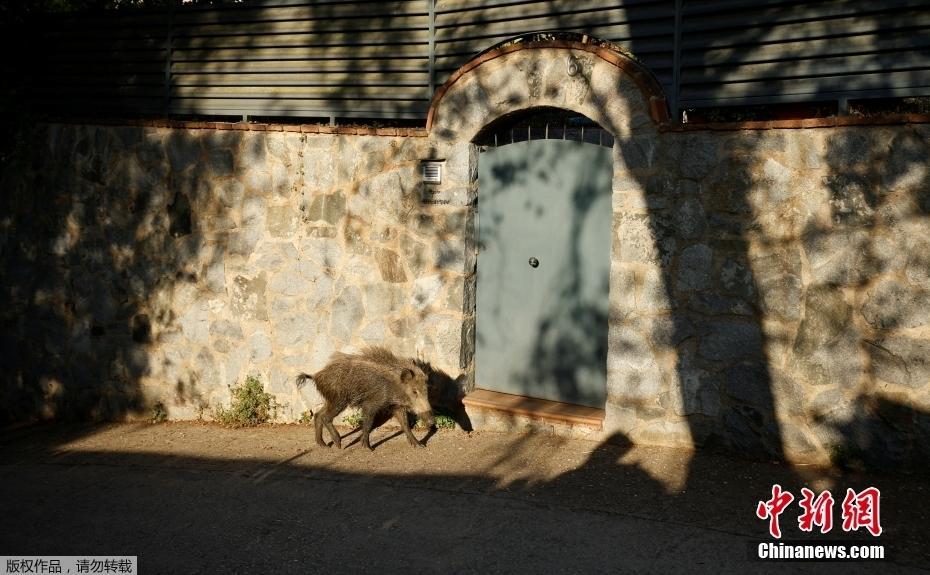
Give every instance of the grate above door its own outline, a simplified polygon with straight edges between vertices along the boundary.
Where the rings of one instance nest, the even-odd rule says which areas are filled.
[[[613,146],[614,136],[588,117],[567,110],[548,108],[532,108],[502,117],[484,128],[475,138],[475,144],[484,148],[497,147],[524,141],[549,139],[579,141],[609,147]]]

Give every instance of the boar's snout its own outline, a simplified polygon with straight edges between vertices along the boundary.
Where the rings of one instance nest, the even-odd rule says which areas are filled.
[[[431,405],[430,404],[425,390],[422,392],[416,393],[410,410],[415,412],[420,420],[430,427],[432,427],[435,421]]]

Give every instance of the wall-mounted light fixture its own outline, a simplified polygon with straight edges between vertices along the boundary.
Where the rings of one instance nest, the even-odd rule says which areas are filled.
[[[573,57],[569,55],[568,62],[567,72],[569,76],[575,76],[579,71],[580,67],[578,61]]]
[[[430,159],[421,161],[422,178],[424,183],[435,184],[440,184],[442,181],[442,176],[444,159]]]

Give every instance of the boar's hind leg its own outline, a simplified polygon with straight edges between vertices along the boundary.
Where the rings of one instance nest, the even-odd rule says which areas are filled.
[[[322,434],[324,422],[323,421],[324,415],[327,411],[328,405],[327,403],[321,410],[317,412],[314,418],[314,422],[315,440],[317,444],[324,447],[328,447],[328,445],[323,441]]]
[[[363,410],[363,419],[361,433],[361,441],[362,445],[370,450],[374,450],[370,443],[370,432],[374,423],[374,419],[376,414],[367,410]]]
[[[341,436],[335,428],[332,422],[335,417],[344,410],[347,405],[344,403],[332,403],[327,402],[314,420],[315,426],[316,440],[319,445],[324,446],[328,446],[323,442],[322,435],[322,425],[326,427],[333,441],[333,445],[340,449],[342,448],[341,441]]]
[[[409,426],[407,412],[403,407],[396,407],[394,410],[394,415],[400,424],[408,441],[412,446],[419,447],[425,447],[413,434]]]

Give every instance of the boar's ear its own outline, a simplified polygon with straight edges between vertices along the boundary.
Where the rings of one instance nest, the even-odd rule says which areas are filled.
[[[405,369],[401,373],[401,381],[405,383],[409,383],[414,377],[414,373],[409,369]]]

